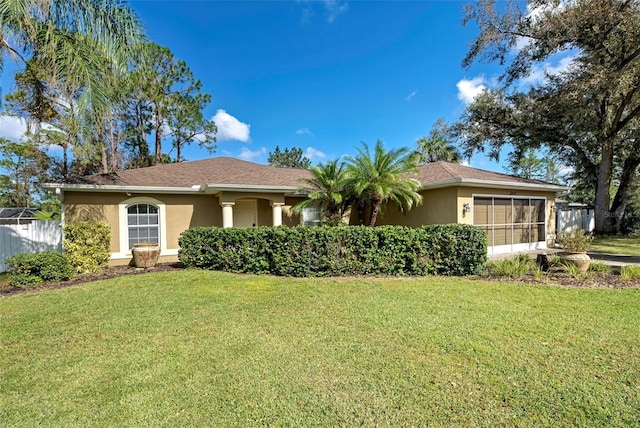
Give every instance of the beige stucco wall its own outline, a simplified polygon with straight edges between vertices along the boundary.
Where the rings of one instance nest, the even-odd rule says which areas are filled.
[[[524,197],[539,197],[546,198],[546,216],[548,245],[553,245],[556,227],[555,215],[553,209],[555,198],[555,192],[531,191],[474,187],[455,186],[451,187],[420,191],[423,198],[423,203],[405,214],[399,211],[395,203],[388,204],[382,216],[378,217],[376,224],[381,225],[395,224],[413,227],[429,224],[446,224],[450,223],[473,224],[473,210],[468,213],[464,213],[464,204],[468,203],[473,208],[473,196],[486,195]],[[357,213],[353,213],[352,224],[358,224]]]
[[[458,216],[458,223],[473,224],[473,212],[464,214],[463,211],[463,204],[467,203],[473,206],[473,196],[486,195],[496,196],[501,195],[517,197],[539,197],[546,198],[546,206],[545,211],[546,223],[547,245],[550,246],[554,245],[556,226],[556,218],[553,209],[555,202],[555,192],[529,191],[519,190],[499,189],[468,187],[457,187],[458,197],[458,204],[457,208]]]
[[[284,201],[286,203],[283,207],[283,214],[282,221],[284,226],[293,227],[301,225],[301,218],[299,214],[294,214],[290,208],[305,199],[301,197],[286,197]]]
[[[166,247],[170,250],[178,250],[178,238],[183,231],[189,228],[203,226],[213,226],[222,227],[222,210],[219,197],[211,195],[174,195],[152,194],[137,194],[94,192],[72,192],[66,191],[64,195],[65,221],[97,221],[109,223],[111,230],[111,238],[110,249],[112,253],[125,253],[128,249],[120,249],[120,236],[121,230],[119,222],[119,205],[134,198],[146,197],[159,201],[165,205],[166,213]],[[291,207],[303,199],[286,197],[282,195],[275,195],[239,193],[225,193],[224,200],[233,201],[240,199],[250,199],[257,200],[258,218],[258,226],[271,226],[273,222],[273,209],[270,202],[283,203],[283,225],[296,226],[300,225],[300,216],[291,212]]]
[[[455,187],[429,190],[420,192],[423,198],[422,204],[414,208],[405,214],[400,211],[395,203],[390,203],[378,218],[376,224],[379,225],[387,225],[392,224],[413,227],[418,227],[427,224],[443,224],[454,223],[457,221],[456,212],[457,202],[456,204],[457,192]]]
[[[64,196],[65,212],[65,221],[97,221],[109,223],[111,230],[111,253],[124,252],[128,249],[120,249],[119,205],[133,198],[146,197],[157,200],[165,204],[166,210],[166,245],[168,249],[177,249],[179,235],[188,228],[202,226],[222,226],[222,221],[220,205],[217,197],[209,195],[169,195],[147,194],[133,194],[129,196],[123,193],[108,193],[66,192]]]

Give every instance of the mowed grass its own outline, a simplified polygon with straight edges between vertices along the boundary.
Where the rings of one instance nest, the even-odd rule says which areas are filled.
[[[637,426],[640,420],[640,290],[569,289],[557,287],[513,285],[454,278],[390,279],[300,279],[246,276],[190,270],[122,278],[49,291],[0,298],[0,426],[334,426]]]
[[[596,236],[590,246],[589,251],[602,252],[600,253],[640,256],[640,238],[636,237],[620,236]]]

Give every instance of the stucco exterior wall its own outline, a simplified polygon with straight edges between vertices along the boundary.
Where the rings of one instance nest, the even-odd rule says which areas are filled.
[[[453,187],[448,188],[425,190],[419,193],[423,196],[422,204],[414,208],[405,214],[400,211],[395,203],[388,204],[382,216],[378,217],[376,225],[401,225],[411,227],[417,227],[428,224],[442,224],[457,223],[456,211],[457,207],[457,190]]]
[[[66,192],[64,195],[64,218],[65,222],[95,221],[108,223],[111,229],[110,251],[114,253],[119,251],[119,222],[118,205],[129,197],[124,194],[86,193]]]
[[[122,260],[113,260],[112,264],[125,263],[124,259],[129,252],[129,248],[120,248],[125,225],[120,225],[120,206],[135,198],[149,198],[160,202],[165,205],[165,236],[167,253],[161,255],[161,260],[168,261],[174,260],[178,249],[178,238],[184,230],[194,227],[207,227],[211,226],[222,227],[222,209],[219,196],[209,195],[177,195],[155,194],[135,194],[99,192],[64,192],[64,209],[65,221],[94,221],[105,222],[110,225],[111,231],[110,251]],[[300,225],[300,215],[292,213],[291,207],[303,199],[279,195],[269,195],[238,193],[234,194],[227,194],[225,198],[233,200],[250,198],[257,201],[258,226],[271,226],[273,222],[273,209],[271,205],[271,201],[283,203],[283,225],[292,227]],[[256,198],[259,195],[265,198]]]
[[[465,224],[473,224],[473,213],[463,213],[463,205],[467,203],[473,206],[473,196],[486,195],[498,196],[500,195],[516,197],[531,197],[546,198],[546,205],[545,210],[547,242],[547,246],[553,246],[555,240],[556,224],[556,217],[553,208],[555,204],[555,192],[549,192],[501,189],[470,187],[457,187],[458,199],[458,204],[457,208],[458,218],[457,222]]]
[[[293,227],[301,225],[301,218],[299,214],[294,214],[290,208],[305,199],[301,197],[286,197],[284,200],[285,204],[282,210],[283,214],[282,219],[282,223],[284,226]]]
[[[111,241],[110,248],[112,253],[126,253],[128,249],[120,247],[120,233],[122,233],[119,222],[119,206],[132,198],[147,197],[157,200],[166,205],[166,248],[173,250],[178,249],[178,240],[180,233],[189,228],[203,226],[222,226],[222,217],[218,198],[210,195],[170,195],[148,194],[135,194],[129,195],[117,193],[66,192],[64,196],[65,216],[65,221],[97,221],[109,223],[111,230]]]

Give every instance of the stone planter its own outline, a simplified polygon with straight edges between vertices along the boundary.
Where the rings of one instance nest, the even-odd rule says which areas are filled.
[[[583,273],[588,271],[591,261],[589,255],[585,252],[566,252],[559,254],[560,259],[567,264],[571,264],[577,267],[578,270]]]
[[[160,252],[159,244],[149,243],[151,244],[134,244],[132,250],[132,254],[133,258],[132,263],[136,268],[143,268],[145,269],[154,268],[157,264]]]

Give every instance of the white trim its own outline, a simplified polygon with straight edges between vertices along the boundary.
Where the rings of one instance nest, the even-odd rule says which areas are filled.
[[[131,257],[131,250],[128,246],[128,233],[127,210],[129,206],[143,203],[150,204],[158,207],[159,215],[159,230],[160,254],[164,255],[168,254],[166,235],[166,206],[162,201],[149,197],[144,197],[136,197],[130,198],[122,202],[118,205],[119,223],[119,252],[113,254],[118,254],[117,258]]]
[[[462,185],[470,187],[481,187],[496,188],[514,190],[543,191],[556,192],[569,190],[569,187],[552,184],[526,183],[475,179],[461,178],[453,178],[433,183],[428,183],[422,186],[421,190],[435,189],[457,185]]]
[[[474,209],[475,203],[475,198],[521,199],[534,200],[543,200],[544,222],[544,241],[537,241],[529,243],[509,244],[505,245],[487,246],[488,254],[500,254],[539,249],[547,249],[547,243],[548,225],[549,217],[547,211],[547,198],[540,196],[486,194],[474,194],[472,196],[471,223],[475,225]],[[492,213],[492,226],[496,225],[494,216]],[[529,224],[539,224],[542,222],[531,222],[530,220]],[[512,222],[511,225],[516,224]]]
[[[299,188],[294,186],[276,185],[260,185],[226,184],[219,184],[212,183],[203,185],[203,191],[210,193],[215,193],[221,191],[246,192],[276,193],[291,192],[295,192],[299,190]]]
[[[111,260],[127,259],[131,259],[133,254],[129,253],[115,252],[111,254]],[[177,249],[169,249],[165,250],[162,250],[160,254],[161,258],[163,256],[177,256],[179,250]]]
[[[106,185],[84,184],[72,184],[46,183],[41,186],[46,189],[60,189],[66,191],[82,191],[105,192],[141,193],[202,193],[202,186],[196,185],[189,187],[148,186],[128,186]]]

